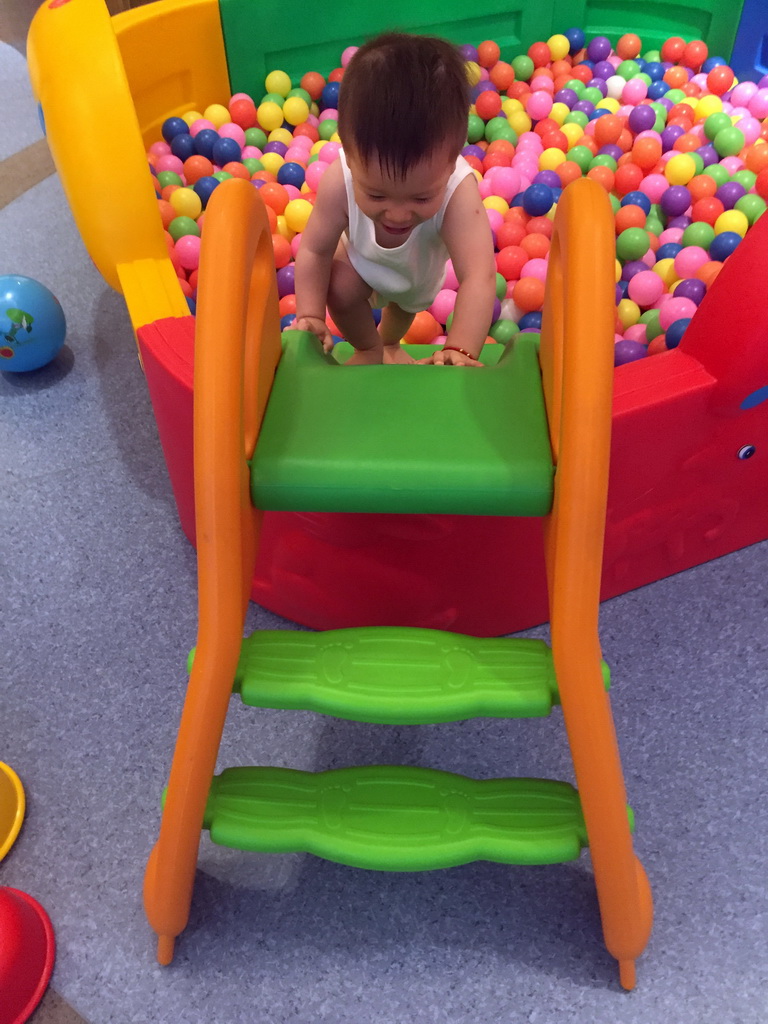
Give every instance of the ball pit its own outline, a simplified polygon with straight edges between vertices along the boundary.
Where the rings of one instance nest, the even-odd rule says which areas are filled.
[[[644,52],[640,37],[626,33],[614,46],[604,35],[587,40],[582,30],[574,27],[504,61],[494,40],[463,47],[473,99],[464,154],[475,174],[495,239],[497,270],[506,284],[488,340],[513,337],[527,315],[541,312],[552,221],[562,189],[578,176],[593,177],[609,192],[615,213],[617,241],[617,347],[617,364],[677,346],[685,326],[723,264],[765,210],[768,197],[768,76],[759,83],[738,82],[723,58],[710,57],[703,41],[670,37],[659,50]],[[292,264],[323,173],[338,154],[340,143],[336,128],[339,85],[355,47],[348,47],[328,75],[309,69],[296,84],[279,68],[266,75],[263,96],[234,95],[228,102],[170,117],[162,124],[162,137],[147,152],[171,257],[192,309],[196,292],[190,281],[199,257],[200,222],[210,195],[222,180],[233,175],[250,178],[270,210],[277,269]],[[457,282],[450,276],[429,311],[429,329],[414,330],[408,340],[443,339],[455,301]],[[656,310],[660,315],[642,335],[632,334],[640,318]],[[671,316],[681,301],[687,304],[684,314]]]

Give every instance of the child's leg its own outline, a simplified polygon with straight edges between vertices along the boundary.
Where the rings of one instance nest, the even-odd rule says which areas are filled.
[[[384,346],[384,352],[383,361],[389,363],[401,362],[408,363],[415,361],[402,349],[400,344],[401,340],[413,321],[415,315],[400,308],[396,303],[390,302],[383,309],[379,330]]]
[[[382,363],[382,341],[376,327],[368,300],[372,290],[349,263],[344,247],[341,243],[333,259],[328,295],[328,306],[334,321],[345,339],[357,350],[351,361],[355,363]]]

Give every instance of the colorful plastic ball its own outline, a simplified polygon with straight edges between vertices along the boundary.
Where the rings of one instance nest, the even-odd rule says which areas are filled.
[[[628,284],[628,296],[641,307],[649,307],[655,304],[665,292],[665,285],[661,278],[653,270],[644,270],[633,275]]]
[[[703,281],[695,277],[691,277],[681,281],[675,288],[673,293],[674,297],[680,297],[689,299],[699,305],[706,293],[706,286]]]
[[[203,209],[205,209],[212,193],[220,183],[218,179],[212,175],[207,175],[200,178],[194,183],[193,188],[201,200]]]
[[[540,183],[531,185],[524,191],[522,203],[525,212],[535,217],[544,215],[549,212],[553,204],[554,198],[552,189],[544,184]]]
[[[175,242],[187,235],[195,235],[199,236],[201,232],[199,227],[195,220],[190,217],[181,215],[174,218],[167,227],[169,233]]]
[[[724,261],[737,247],[742,240],[742,236],[734,232],[723,232],[715,235],[709,247],[709,254],[711,258],[715,260]]]
[[[745,145],[745,139],[744,135],[739,128],[732,126],[723,128],[717,133],[712,141],[717,153],[722,157],[735,155],[741,152]]]
[[[524,312],[531,312],[540,310],[543,306],[545,291],[545,285],[543,281],[534,277],[522,277],[514,284],[512,292],[512,298],[518,308]]]
[[[617,256],[622,260],[639,260],[648,252],[650,245],[650,238],[648,232],[642,228],[630,228],[620,233],[616,241],[616,248]]]
[[[209,160],[213,160],[213,149],[214,145],[219,139],[219,135],[217,131],[213,129],[201,129],[194,137],[196,153],[204,157]]]
[[[451,289],[443,288],[437,294],[429,310],[433,317],[441,324],[445,325],[454,308],[457,297],[457,292]]]
[[[684,153],[680,153],[671,158],[666,164],[664,168],[664,174],[670,185],[686,185],[697,174],[697,167],[694,159],[690,154]]]
[[[216,165],[222,166],[232,161],[239,161],[242,153],[242,148],[235,139],[228,137],[219,137],[213,144],[210,157]]]
[[[203,112],[203,117],[212,123],[215,129],[217,129],[230,120],[230,115],[226,106],[214,103],[205,108]]]
[[[646,357],[648,353],[645,345],[638,341],[622,339],[615,343],[614,350],[614,365],[619,366]]]
[[[170,117],[165,120],[161,127],[161,132],[166,142],[170,143],[175,136],[189,133],[189,127],[186,121],[180,117]]]
[[[338,109],[338,98],[341,84],[337,81],[329,81],[323,88],[320,99],[320,105],[321,109],[331,108]]]
[[[287,224],[291,231],[296,232],[303,232],[305,229],[313,208],[312,203],[305,199],[301,198],[296,198],[289,201],[285,207],[284,214]]]
[[[282,185],[292,185],[299,189],[303,185],[306,177],[306,171],[299,163],[293,162],[285,162],[279,169],[277,175],[277,181]]]
[[[34,279],[20,275],[2,275],[0,279],[0,371],[25,372],[39,369],[52,361],[63,346],[66,335],[66,319],[60,303],[49,289]]]
[[[170,141],[171,153],[183,162],[197,153],[195,140],[190,133],[186,132],[177,134]]]
[[[691,321],[691,317],[683,317],[672,322],[666,329],[665,336],[666,348],[671,349],[676,348],[679,344],[687,328]]]
[[[573,27],[568,29],[563,33],[570,43],[570,53],[574,54],[584,47],[585,41],[585,35],[583,30],[578,27]]]
[[[665,214],[670,217],[677,217],[686,213],[691,204],[691,194],[688,188],[684,185],[672,185],[661,195],[660,205]]]

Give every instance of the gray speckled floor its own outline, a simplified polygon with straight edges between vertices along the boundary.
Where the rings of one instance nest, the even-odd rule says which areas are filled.
[[[124,305],[97,276],[75,232],[56,178],[50,178],[0,212],[0,273],[25,272],[45,282],[59,296],[69,319],[68,345],[52,365],[29,376],[0,375],[0,651],[0,758],[15,767],[26,787],[30,807],[20,840],[0,869],[0,882],[32,893],[51,914],[59,941],[54,987],[91,1024],[155,1021],[165,1024],[404,1024],[411,1021],[459,1024],[764,1024],[768,1013],[768,919],[766,915],[766,689],[768,685],[768,544],[761,544],[606,603],[602,615],[604,650],[614,674],[614,708],[637,825],[637,847],[654,885],[657,921],[633,994],[623,994],[601,940],[588,857],[570,866],[515,870],[483,863],[431,874],[387,875],[353,870],[301,856],[260,857],[217,848],[203,839],[192,918],[171,969],[157,968],[139,897],[144,864],[158,824],[158,808],[183,694],[185,656],[196,635],[194,554],[181,534]],[[477,775],[534,774],[569,777],[560,717],[529,723],[477,722],[396,729],[325,720],[301,713],[251,711],[232,706],[221,764],[260,762],[314,768],[361,762],[404,761]],[[0,45],[0,67],[16,81],[9,108],[21,127],[35,111],[26,93],[23,60]],[[252,608],[252,626],[281,625],[274,615]],[[19,149],[37,137],[18,128]]]

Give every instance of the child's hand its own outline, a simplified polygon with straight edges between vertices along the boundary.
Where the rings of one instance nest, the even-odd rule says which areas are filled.
[[[435,365],[445,365],[462,366],[483,367],[482,363],[471,356],[466,352],[451,348],[437,349],[429,360],[425,362],[430,362]]]
[[[304,316],[296,319],[294,325],[294,329],[306,331],[314,334],[321,343],[325,352],[329,352],[333,347],[333,339],[330,331],[323,318],[315,316]]]

